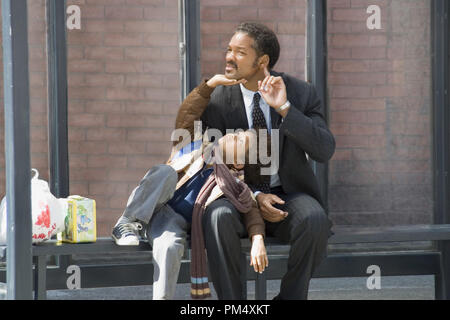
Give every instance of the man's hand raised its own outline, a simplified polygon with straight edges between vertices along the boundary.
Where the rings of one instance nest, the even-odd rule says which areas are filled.
[[[286,103],[287,99],[286,87],[282,77],[275,77],[270,75],[270,73],[266,67],[264,70],[265,77],[263,81],[258,81],[258,89],[264,99],[269,106],[276,109]]]
[[[269,194],[259,193],[256,197],[263,219],[272,222],[279,222],[283,220],[288,216],[288,212],[277,209],[272,205],[276,204],[284,204],[285,202],[277,196],[273,194]]]
[[[245,79],[239,79],[241,80],[231,79],[227,78],[226,76],[221,74],[217,74],[209,80],[208,80],[206,84],[211,88],[215,88],[220,85],[229,86],[239,84],[241,83],[244,84],[248,81]]]

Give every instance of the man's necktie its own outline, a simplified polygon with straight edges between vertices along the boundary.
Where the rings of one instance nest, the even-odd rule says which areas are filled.
[[[255,130],[266,129],[267,131],[267,124],[263,113],[260,107],[260,97],[259,93],[255,93],[253,99],[252,119],[253,123],[253,127]],[[265,193],[270,193],[270,175],[265,175],[261,177],[261,182],[255,185],[256,189]]]

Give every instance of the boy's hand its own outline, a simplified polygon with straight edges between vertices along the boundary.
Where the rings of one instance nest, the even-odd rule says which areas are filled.
[[[254,235],[252,238],[251,257],[250,261],[250,265],[254,267],[255,272],[257,272],[262,273],[267,266],[268,268],[268,259],[266,249],[264,243],[264,239],[262,235]]]
[[[227,78],[225,75],[219,74],[217,75],[216,75],[209,80],[208,80],[206,84],[211,88],[215,88],[220,85],[229,86],[238,84],[242,83],[244,84],[248,81],[245,79],[239,79],[241,80],[231,79]]]

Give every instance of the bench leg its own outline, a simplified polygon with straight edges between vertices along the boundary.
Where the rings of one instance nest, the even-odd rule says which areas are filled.
[[[267,287],[266,274],[265,272],[261,273],[263,274],[257,273],[255,283],[255,299],[258,300],[267,300]]]
[[[441,257],[440,274],[435,276],[435,300],[450,300],[450,241],[442,241],[439,245],[439,249],[441,253]]]
[[[243,300],[247,300],[247,261],[245,253],[241,253],[240,263],[240,267],[241,273],[240,271],[241,282],[242,298]]]
[[[46,256],[35,256],[34,259],[35,263],[34,280],[34,298],[37,300],[45,300],[47,299],[46,290],[46,273],[47,265]]]

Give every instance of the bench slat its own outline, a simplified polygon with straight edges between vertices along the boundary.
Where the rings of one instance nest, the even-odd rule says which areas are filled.
[[[420,225],[400,226],[378,227],[337,227],[332,230],[336,233],[329,239],[328,244],[357,243],[395,242],[414,241],[427,241],[450,240],[450,224],[441,225]]]

